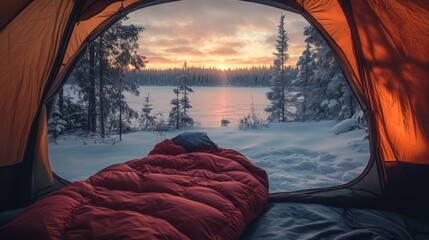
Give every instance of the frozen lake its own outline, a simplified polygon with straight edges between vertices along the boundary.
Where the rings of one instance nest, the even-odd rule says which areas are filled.
[[[237,126],[240,119],[248,113],[253,99],[254,107],[261,115],[265,116],[264,109],[269,103],[266,97],[265,93],[269,91],[269,88],[256,88],[234,87],[192,87],[194,93],[189,96],[192,108],[190,111],[190,115],[195,121],[200,122],[201,126],[208,127],[214,127],[219,126],[222,118],[227,119],[231,122],[230,126]],[[140,96],[135,96],[127,93],[126,98],[129,106],[140,113],[143,105],[144,98],[150,93],[151,101],[153,105],[153,113],[162,113],[165,118],[167,118],[172,106],[170,103],[175,96],[172,86],[139,86]]]

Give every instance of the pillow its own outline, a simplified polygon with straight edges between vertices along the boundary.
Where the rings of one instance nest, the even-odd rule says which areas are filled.
[[[182,133],[171,139],[175,144],[180,146],[187,150],[189,152],[218,152],[220,151],[218,147],[207,135],[207,133],[203,132],[184,132],[186,133]]]

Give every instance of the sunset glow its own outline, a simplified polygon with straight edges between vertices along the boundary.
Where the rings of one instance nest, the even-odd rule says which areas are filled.
[[[148,61],[147,68],[162,68],[162,69],[179,67],[187,60],[188,65],[196,67],[201,66],[222,69],[268,65],[272,65],[278,23],[281,13],[286,14],[286,28],[289,39],[289,59],[286,65],[294,65],[304,48],[303,27],[309,25],[306,20],[296,14],[263,5],[233,0],[185,0],[153,6],[130,13],[130,19],[126,22],[145,27],[139,42],[140,46],[140,54],[146,56]]]

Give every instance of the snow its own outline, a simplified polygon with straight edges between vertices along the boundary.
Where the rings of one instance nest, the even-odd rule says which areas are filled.
[[[337,100],[333,99],[329,100],[329,99],[326,100],[321,103],[322,108],[323,107],[326,107],[330,109],[332,109],[338,106],[339,104],[339,102]]]
[[[355,119],[346,119],[336,124],[333,128],[333,133],[337,135],[343,133],[348,132],[358,127],[358,125]]]
[[[365,130],[359,129],[338,135],[332,134],[332,129],[335,125],[335,121],[322,121],[320,122],[293,122],[270,124],[268,128],[262,128],[255,130],[239,131],[237,127],[205,127],[196,128],[187,131],[207,132],[209,137],[221,147],[234,149],[239,151],[249,158],[254,164],[266,170],[269,176],[271,192],[302,190],[304,189],[339,185],[350,181],[357,177],[365,168],[369,159],[369,152],[368,141],[363,139],[366,135]],[[104,142],[94,141],[84,141],[75,136],[61,136],[56,143],[51,143],[49,147],[50,160],[54,172],[67,179],[72,181],[85,179],[105,167],[114,164],[146,156],[155,144],[166,138],[172,138],[182,131],[169,131],[163,136],[149,132],[137,132],[123,135],[123,141],[114,143],[110,140]]]

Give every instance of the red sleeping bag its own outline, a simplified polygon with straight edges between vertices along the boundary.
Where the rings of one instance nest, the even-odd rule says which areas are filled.
[[[147,157],[107,167],[87,180],[73,183],[37,202],[9,224],[0,229],[0,239],[174,239],[238,239],[246,225],[258,216],[268,200],[268,181],[265,171],[256,167],[243,155],[233,150],[223,149],[216,151],[208,150],[204,152],[188,152],[170,140],[165,140],[156,146]]]

